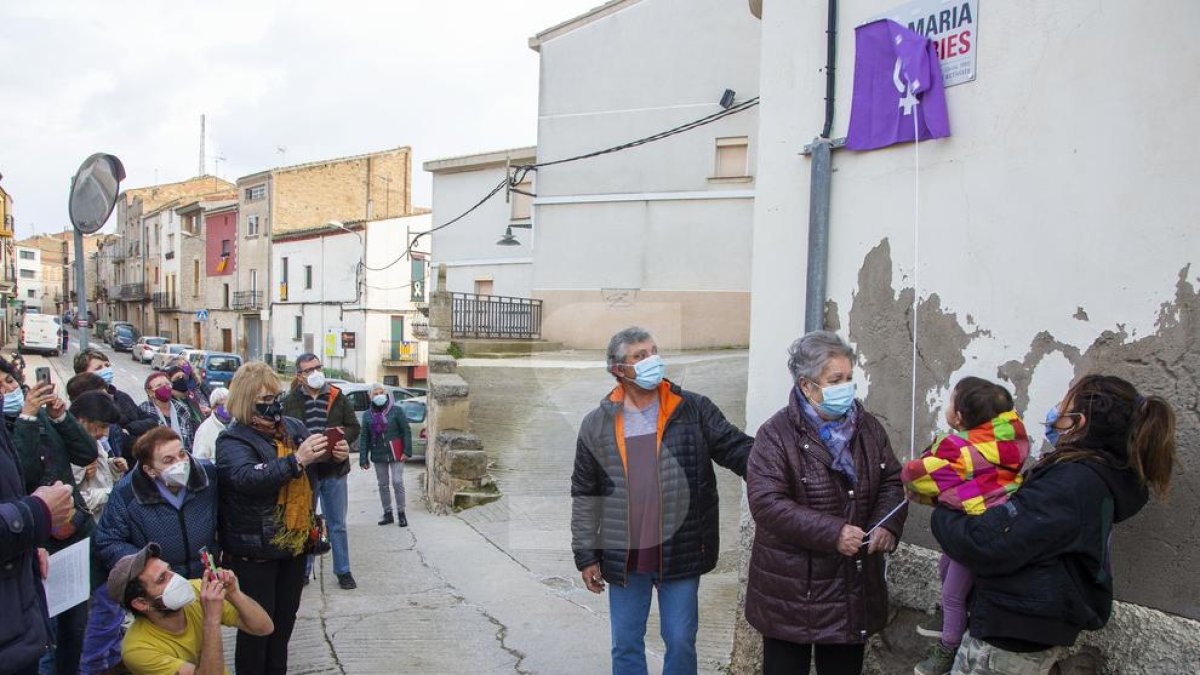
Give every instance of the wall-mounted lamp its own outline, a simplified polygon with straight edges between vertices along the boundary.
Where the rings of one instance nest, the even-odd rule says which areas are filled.
[[[495,244],[499,246],[516,246],[522,244],[512,233],[513,227],[518,228],[531,229],[532,225],[527,223],[515,223],[506,227],[505,233]]]
[[[732,107],[735,97],[735,91],[731,89],[725,89],[719,101],[720,107],[727,110]]]

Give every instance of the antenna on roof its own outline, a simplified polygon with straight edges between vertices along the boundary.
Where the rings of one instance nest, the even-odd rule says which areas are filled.
[[[198,176],[204,176],[206,173],[205,150],[205,115],[202,113],[200,123],[200,139],[199,162],[199,171]]]
[[[287,150],[286,146],[277,146],[276,150],[281,156],[280,165],[282,166],[286,165],[286,156]]]

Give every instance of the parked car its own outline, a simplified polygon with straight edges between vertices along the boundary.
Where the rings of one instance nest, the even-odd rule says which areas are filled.
[[[427,414],[427,400],[425,395],[406,399],[399,403],[409,421],[413,442],[412,459],[424,461],[427,451],[427,430],[426,426]]]
[[[169,342],[168,338],[156,336],[142,336],[136,340],[131,348],[131,358],[135,361],[142,363],[146,363],[150,361],[153,355],[159,347]]]
[[[186,350],[195,349],[192,345],[180,343],[165,343],[159,347],[153,354],[151,361],[151,368],[154,370],[165,370],[174,359],[183,355]]]
[[[352,383],[336,379],[326,380],[335,385],[351,402],[355,412],[360,413],[368,409],[371,385],[362,383]],[[395,402],[400,402],[421,395],[405,387],[385,385],[385,389],[389,390]]]
[[[242,358],[234,353],[198,351],[189,353],[188,359],[194,369],[199,372],[202,379],[208,387],[228,387],[233,376],[242,364]]]
[[[62,328],[61,319],[58,315],[42,314],[30,314],[26,312],[24,317],[20,324],[20,329],[18,341],[18,353],[39,352],[57,356],[61,353],[62,341],[60,334]]]
[[[132,351],[134,344],[138,341],[139,337],[137,330],[132,324],[124,322],[117,322],[110,325],[108,329],[108,342],[114,351]]]

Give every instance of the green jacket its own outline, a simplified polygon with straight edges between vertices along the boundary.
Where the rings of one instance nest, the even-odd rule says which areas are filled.
[[[359,464],[364,467],[368,462],[387,463],[395,461],[390,446],[391,441],[398,438],[403,440],[405,457],[411,457],[413,452],[411,428],[401,405],[393,403],[386,415],[386,424],[382,435],[376,435],[371,429],[371,410],[362,413],[362,428],[363,432],[359,438]]]
[[[98,444],[70,412],[65,413],[65,419],[53,423],[44,409],[39,411],[37,421],[16,418],[13,422],[11,436],[21,458],[26,492],[31,493],[39,487],[60,481],[73,487],[76,517],[73,521],[76,528],[75,533],[67,540],[48,539],[46,547],[52,554],[91,535],[94,523],[74,478],[71,465],[87,466],[98,458]]]
[[[330,397],[327,408],[327,428],[342,427],[347,445],[352,449],[360,434],[359,421],[350,401],[335,385],[326,384]],[[305,402],[309,397],[302,387],[294,385],[283,401],[283,414],[288,417],[292,417],[304,424],[305,418]],[[350,472],[350,464],[348,460],[336,466],[328,477],[337,477],[344,476]]]

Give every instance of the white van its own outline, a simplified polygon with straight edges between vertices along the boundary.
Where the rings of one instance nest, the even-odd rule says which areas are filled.
[[[42,314],[32,314],[26,313],[22,319],[19,336],[18,351],[22,353],[31,351],[44,352],[56,356],[61,353],[61,319],[58,315]]]

